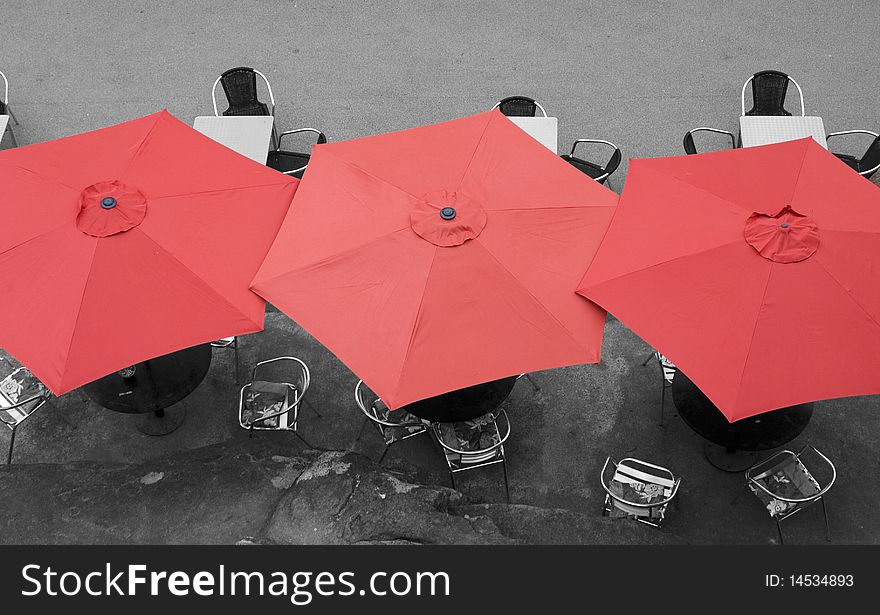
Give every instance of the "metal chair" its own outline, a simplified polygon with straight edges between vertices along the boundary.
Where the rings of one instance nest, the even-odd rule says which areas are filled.
[[[318,417],[321,416],[305,398],[310,382],[310,374],[307,366],[301,359],[285,356],[262,361],[256,364],[252,371],[251,381],[243,386],[240,391],[239,420],[240,427],[249,431],[251,438],[254,430],[277,431],[292,431],[307,447],[312,448],[311,444],[297,432],[300,406],[305,402]],[[265,373],[270,365],[284,369],[283,376],[275,372],[276,377],[271,380],[257,379],[261,367]]]
[[[608,141],[597,139],[577,139],[573,144],[570,153],[561,155],[561,158],[592,178],[603,185],[607,179],[618,168],[622,158],[620,149],[614,144]],[[604,167],[575,156],[575,151],[578,145],[583,143],[601,144],[613,148],[612,155]]]
[[[663,355],[655,350],[646,358],[642,365],[645,366],[653,359],[657,360],[661,368],[661,373],[662,377],[661,382],[660,426],[663,426],[666,390],[672,386],[673,379],[678,370],[676,366]]]
[[[227,70],[216,79],[212,88],[212,99],[215,116],[221,116],[217,106],[216,89],[218,84],[222,85],[229,107],[221,114],[225,116],[275,116],[275,101],[269,81],[263,73],[252,68],[246,67],[237,67]],[[260,101],[258,97],[257,84],[257,75],[261,78],[265,84],[270,100],[269,104]],[[273,147],[277,146],[278,136],[273,123],[272,141]]]
[[[741,99],[742,105],[742,115],[756,116],[788,116],[793,115],[784,108],[784,104],[789,81],[794,84],[798,91],[800,97],[801,115],[805,115],[803,94],[801,88],[793,78],[783,72],[771,70],[764,70],[756,73],[747,80],[742,89]],[[752,90],[753,106],[747,113],[745,105],[745,95],[746,89],[750,82],[752,83]]]
[[[323,144],[327,142],[325,134],[317,129],[311,128],[302,128],[282,132],[278,135],[277,144],[277,148],[269,152],[266,165],[282,173],[301,179],[307,167],[311,154],[295,152],[281,149],[281,145],[282,139],[286,136],[300,133],[311,132],[317,134],[317,140],[316,144]]]
[[[223,349],[232,348],[234,355],[235,383],[237,386],[240,382],[240,369],[238,343],[238,337],[234,336],[219,339],[211,342],[211,348]]]
[[[427,427],[425,423],[411,414],[403,410],[390,411],[381,399],[372,394],[368,397],[367,388],[361,379],[355,387],[355,400],[359,408],[365,417],[355,441],[359,441],[367,424],[372,423],[377,429],[385,444],[384,448],[378,460],[381,464],[391,446],[402,441],[421,434],[427,433]]]
[[[20,367],[9,374],[0,383],[0,421],[11,430],[11,434],[7,458],[7,465],[11,464],[12,460],[16,429],[37,410],[49,400],[51,393],[48,388],[24,367]]]
[[[633,458],[625,458],[616,464],[610,455],[606,460],[600,475],[601,484],[606,493],[603,508],[603,516],[614,516],[630,518],[654,527],[659,528],[664,519],[668,507],[677,494],[681,480],[666,468]],[[608,471],[610,466],[614,468],[613,474]]]
[[[529,373],[525,373],[517,375],[517,381],[524,378],[528,380],[532,387],[534,392],[538,392],[542,389],[540,387],[534,379]]]
[[[861,175],[870,179],[877,170],[880,169],[880,135],[874,132],[865,130],[849,130],[827,134],[826,141],[838,136],[856,134],[863,134],[875,137],[861,158],[850,155],[838,153],[834,153],[835,156]]]
[[[0,99],[0,115],[8,115],[10,120],[7,124],[4,131],[0,136],[0,142],[2,138],[8,131],[14,147],[18,146],[12,127],[12,122],[16,125],[19,124],[13,113],[11,108],[9,105],[9,85],[8,80],[4,74],[0,71],[0,76],[4,83],[4,94],[2,99]]]
[[[797,453],[787,450],[780,451],[766,460],[755,465],[746,472],[747,486],[763,503],[776,523],[780,544],[785,544],[780,524],[784,520],[816,502],[821,500],[825,522],[826,540],[831,541],[827,512],[824,497],[835,482],[836,470],[832,462],[814,447],[806,445]],[[823,487],[814,476],[818,469],[829,476],[827,482]],[[803,461],[810,461],[810,469]],[[809,451],[809,457],[803,455]]]
[[[474,420],[455,423],[432,423],[432,429],[436,440],[442,447],[449,471],[452,487],[456,489],[455,474],[457,473],[497,464],[502,464],[506,499],[510,501],[509,485],[505,458],[504,445],[510,434],[510,422],[505,410],[501,408]],[[503,418],[503,425],[499,426],[499,418]]]
[[[533,99],[525,96],[511,96],[503,99],[494,105],[493,109],[498,108],[505,116],[524,117],[535,117],[539,109],[543,116],[547,118],[547,113],[542,105]]]
[[[736,138],[734,134],[724,130],[707,127],[698,127],[687,132],[683,139],[683,145],[686,155],[693,155],[698,153],[696,147],[693,136],[695,133],[702,132],[708,132],[726,135],[731,140],[731,149],[736,149]]]

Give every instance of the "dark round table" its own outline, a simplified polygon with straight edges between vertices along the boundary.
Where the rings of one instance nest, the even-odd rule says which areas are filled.
[[[454,422],[470,420],[484,415],[496,409],[505,401],[512,391],[519,376],[509,377],[460,389],[409,404],[400,408],[417,417],[434,422]]]
[[[207,343],[144,361],[99,379],[83,386],[84,392],[99,405],[117,412],[132,414],[149,414],[139,423],[138,428],[147,435],[164,435],[172,432],[181,425],[185,417],[185,410],[181,408],[168,409],[195,390],[205,377],[210,367],[212,356],[211,344]]]
[[[717,407],[708,399],[686,375],[679,370],[672,380],[672,396],[679,415],[688,426],[705,440],[704,450],[707,460],[719,469],[730,472],[744,471],[755,464],[759,451],[774,449],[787,443],[799,435],[810,421],[813,410],[813,403],[806,403],[768,412],[730,423]]]

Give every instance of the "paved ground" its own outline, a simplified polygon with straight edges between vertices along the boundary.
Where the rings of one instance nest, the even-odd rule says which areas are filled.
[[[626,158],[680,154],[682,133],[698,124],[736,130],[741,83],[755,70],[774,67],[794,75],[804,89],[808,114],[822,115],[827,129],[878,128],[876,67],[863,59],[878,56],[874,2],[639,2],[584,6],[580,3],[362,2],[344,3],[244,1],[143,3],[111,2],[5,2],[0,27],[0,68],[11,80],[10,100],[21,124],[15,132],[23,144],[77,133],[166,108],[185,121],[211,112],[210,86],[220,71],[239,64],[258,67],[274,85],[281,127],[316,126],[338,140],[437,121],[487,109],[503,95],[518,93],[535,96],[560,122],[560,146],[584,136],[606,138],[620,144]],[[640,367],[648,347],[617,321],[609,319],[601,365],[538,373],[539,394],[520,382],[509,401],[515,429],[509,448],[512,497],[516,502],[600,512],[598,473],[606,454],[633,454],[668,465],[684,476],[680,502],[665,530],[693,543],[766,543],[776,537],[768,516],[744,487],[742,476],[720,473],[704,461],[700,440],[669,410],[668,427],[658,428],[659,374],[656,366]],[[183,403],[190,415],[181,430],[159,440],[140,435],[130,417],[102,410],[74,391],[39,413],[20,431],[15,453],[20,463],[84,460],[137,461],[246,435],[235,427],[236,396],[229,357],[218,352],[206,382]],[[812,442],[838,462],[839,480],[828,502],[835,542],[880,543],[880,493],[873,487],[880,477],[880,410],[876,397],[821,402],[807,431],[791,446]],[[349,448],[360,423],[351,396],[356,377],[282,314],[270,312],[264,332],[243,339],[245,363],[286,352],[302,356],[313,369],[313,399],[325,418],[304,417],[302,431],[316,446]],[[443,461],[427,439],[401,444],[390,462],[419,466],[431,480],[445,480]],[[821,509],[816,508],[788,521],[787,539],[793,543],[822,542]],[[501,477],[490,470],[462,479],[461,489],[479,499],[502,499]],[[371,433],[354,449],[377,455],[378,437]],[[611,184],[618,191],[625,180],[626,163]]]

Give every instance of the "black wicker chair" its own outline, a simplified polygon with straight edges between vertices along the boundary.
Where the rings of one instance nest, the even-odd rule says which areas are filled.
[[[497,103],[493,108],[498,108],[505,116],[524,117],[535,117],[539,109],[545,118],[547,116],[546,110],[538,102],[531,98],[523,96],[511,96],[503,99]]]
[[[788,116],[793,115],[783,107],[789,82],[793,83],[797,89],[800,96],[801,116],[805,115],[802,90],[795,80],[785,73],[773,70],[759,71],[748,79],[743,86],[741,98],[742,102],[742,114],[750,116]],[[745,94],[748,84],[752,84],[753,107],[746,112],[745,105]]]
[[[271,87],[268,80],[264,74],[252,68],[246,67],[236,67],[221,74],[214,83],[212,90],[212,99],[215,115],[220,117],[216,95],[217,85],[221,84],[228,103],[227,109],[222,112],[222,116],[275,116],[275,102]],[[269,103],[261,102],[258,97],[257,82],[257,75],[261,78],[265,84],[270,101]],[[278,135],[273,125],[272,139],[273,147],[277,147]]]
[[[0,79],[2,79],[4,84],[3,92],[3,96],[0,100],[0,115],[9,115],[9,121],[0,137],[1,142],[4,135],[8,132],[12,141],[13,146],[17,147],[17,142],[12,128],[12,124],[18,125],[18,121],[13,114],[8,102],[9,85],[6,76],[0,71]]]
[[[731,149],[736,149],[736,139],[734,134],[730,132],[718,129],[707,127],[700,127],[691,130],[686,133],[683,139],[683,146],[686,154],[693,155],[698,153],[696,147],[693,136],[695,133],[702,132],[707,132],[725,135],[730,138],[731,144]]]
[[[863,134],[875,137],[861,158],[850,155],[838,153],[834,153],[834,155],[849,166],[858,173],[869,180],[880,167],[880,135],[871,131],[863,130],[851,130],[832,133],[826,136],[826,140],[830,140],[833,137],[852,134]]]
[[[618,168],[622,158],[620,149],[615,145],[608,141],[596,139],[578,139],[573,144],[570,153],[561,155],[562,159],[600,183],[604,184],[607,179]],[[603,166],[596,164],[575,156],[575,151],[578,145],[584,143],[591,143],[604,145],[613,148],[613,152],[607,163]]]
[[[284,137],[289,135],[307,132],[317,133],[317,139],[316,144],[323,144],[327,142],[326,136],[321,131],[311,128],[302,128],[282,132],[278,137],[278,148],[269,152],[266,165],[282,173],[296,177],[301,179],[307,167],[311,154],[296,152],[281,149],[281,142]]]

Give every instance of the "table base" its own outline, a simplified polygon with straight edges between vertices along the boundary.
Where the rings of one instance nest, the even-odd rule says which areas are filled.
[[[166,408],[166,409],[151,413],[146,414],[139,419],[138,426],[139,431],[150,436],[159,436],[166,435],[178,429],[185,419],[186,413],[185,408]]]
[[[706,441],[704,444],[704,454],[709,463],[718,469],[731,473],[744,472],[755,464],[758,458],[758,453],[753,451],[747,451],[731,450],[713,443]]]

